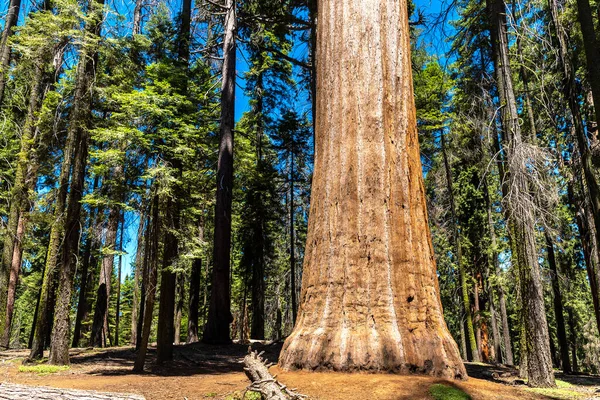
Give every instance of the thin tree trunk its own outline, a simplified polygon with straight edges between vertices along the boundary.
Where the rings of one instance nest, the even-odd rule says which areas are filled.
[[[220,138],[217,171],[217,192],[215,210],[213,264],[211,292],[208,314],[203,336],[203,341],[207,343],[227,343],[231,342],[229,325],[234,320],[231,313],[230,284],[231,214],[233,187],[233,155],[234,137],[233,132],[235,121],[236,44],[235,36],[237,28],[236,13],[236,4],[234,0],[226,0],[225,33],[223,44],[223,59],[221,105]]]
[[[117,300],[116,304],[115,327],[114,346],[119,346],[119,332],[120,316],[121,294],[122,263],[123,241],[123,233],[125,229],[124,222],[124,214],[121,219],[121,228],[119,241],[120,251],[118,263],[117,283],[116,296]]]
[[[257,190],[256,193],[252,193],[253,200],[252,204],[256,211],[257,217],[254,223],[254,243],[250,243],[250,247],[254,248],[251,264],[251,302],[252,316],[250,338],[263,340],[265,336],[265,274],[265,240],[264,229],[266,214],[261,190]],[[264,109],[263,96],[264,90],[263,73],[261,70],[256,79],[256,85],[253,111],[256,119],[256,153],[257,157],[256,166],[256,173],[259,177],[264,172],[265,166],[262,156],[262,142],[264,134]],[[260,48],[256,51],[260,54],[258,63],[264,62]]]
[[[522,206],[522,201],[530,196],[526,178],[528,173],[518,152],[523,145],[516,100],[513,88],[512,77],[508,53],[508,40],[506,28],[506,14],[505,5],[502,0],[487,0],[490,17],[490,30],[494,60],[494,65],[499,91],[499,100],[503,106],[501,114],[502,125],[507,142],[508,182],[512,195],[505,200],[509,216],[509,222],[512,226],[512,245],[516,251],[513,255],[514,263],[518,269],[522,295],[527,352],[527,370],[530,385],[538,387],[555,387],[549,344],[549,337],[544,306],[543,291],[538,262],[535,238],[535,222],[532,210]]]
[[[139,348],[133,370],[136,372],[143,372],[150,334],[152,323],[158,273],[157,263],[159,240],[159,208],[158,195],[154,194],[153,202],[151,210],[152,217],[147,226],[148,236],[148,248],[146,260],[148,267],[148,282],[145,295],[144,313],[139,315],[143,317],[143,326],[141,336],[138,341]]]
[[[97,290],[92,329],[92,334],[90,340],[90,345],[94,347],[107,347],[106,338],[108,334],[108,313],[111,291],[111,282],[114,266],[115,250],[120,214],[120,208],[114,205],[109,212],[105,241],[102,252],[103,255],[100,272],[100,276]]]
[[[72,343],[72,347],[79,347],[79,343],[81,335],[81,329],[82,323],[88,311],[87,297],[88,283],[88,278],[90,274],[90,266],[92,259],[92,249],[95,238],[94,231],[98,223],[99,211],[97,206],[92,211],[89,218],[89,224],[85,247],[84,246],[80,287],[78,299],[78,305]],[[93,192],[98,186],[99,180],[99,176],[95,176],[92,189]],[[92,270],[94,266],[92,263]]]
[[[140,214],[140,219],[137,236],[137,245],[135,261],[134,281],[133,298],[131,320],[131,339],[130,344],[137,347],[138,327],[138,321],[141,309],[140,308],[141,297],[140,288],[140,281],[143,269],[143,259],[145,244],[145,240],[144,233],[146,232],[144,228],[145,213],[142,211]]]
[[[480,313],[479,296],[479,284],[477,278],[474,284],[473,293],[474,291],[473,312],[473,323],[475,331],[476,345],[476,350],[474,354],[474,361],[477,360],[482,361],[482,351],[483,347],[482,342],[482,337],[480,324],[479,317]]]
[[[159,312],[157,332],[157,362],[160,363],[171,360],[173,356],[174,324],[174,316],[176,285],[176,275],[171,268],[176,260],[178,253],[178,239],[175,233],[179,230],[179,226],[178,213],[176,204],[177,200],[169,199],[165,204],[165,225],[167,228],[165,233],[162,270],[161,274]]]
[[[548,257],[548,262],[550,270],[553,294],[553,302],[556,322],[557,336],[561,358],[562,368],[565,373],[571,373],[571,366],[569,358],[569,351],[563,311],[562,296],[561,292],[553,242],[548,232],[545,232],[545,238]]]
[[[499,278],[502,272],[499,265],[497,246],[497,242],[492,211],[492,207],[487,180],[484,183],[484,191],[487,208],[488,230],[490,235],[491,249],[492,253],[490,258],[490,262],[487,279],[488,285],[488,291],[490,299],[490,311],[492,322],[492,327],[494,338],[495,353],[497,362],[503,362],[508,365],[513,365],[512,349],[504,295],[504,291],[501,284],[492,285],[490,277],[490,269],[496,274],[496,278]],[[494,291],[498,292],[498,298],[500,306],[500,316],[503,333],[502,337],[500,331],[497,325],[495,304],[494,299]],[[501,344],[503,339],[505,349],[504,358],[502,357]]]
[[[8,286],[8,296],[6,310],[6,328],[4,332],[4,335],[1,346],[6,348],[10,347],[10,343],[12,320],[16,296],[17,283],[21,268],[22,246],[22,240],[24,236],[26,222],[27,218],[27,214],[22,214],[19,218],[14,249],[13,252],[12,263]]]
[[[174,344],[179,345],[181,342],[181,328],[182,314],[184,305],[185,287],[185,277],[182,273],[178,273],[176,278],[177,292],[177,300],[175,306],[174,337]]]
[[[193,259],[191,273],[190,277],[189,296],[188,325],[187,343],[193,343],[199,341],[198,332],[199,306],[200,279],[202,271],[202,258]]]
[[[142,282],[140,294],[140,304],[137,328],[136,350],[139,350],[142,339],[145,310],[145,306],[147,299],[150,275],[150,265],[153,250],[149,240],[151,233],[151,214],[149,214],[146,223],[146,237],[149,238],[145,240],[143,263],[142,264]]]
[[[424,373],[447,378],[462,378],[467,376],[458,349],[448,330],[443,318],[430,232],[428,226],[413,95],[407,3],[401,0],[370,0],[359,2],[344,0],[320,0],[317,45],[317,101],[316,152],[308,233],[299,312],[295,328],[285,343],[279,360],[282,368],[388,371],[403,373]]]
[[[458,226],[458,221],[456,217],[456,207],[454,197],[453,180],[451,167],[447,155],[447,147],[445,139],[445,135],[442,131],[441,138],[441,148],[445,171],[446,179],[446,186],[449,198],[452,223],[452,228],[456,259],[456,264],[458,268],[459,272],[463,309],[466,320],[466,333],[468,336],[468,342],[472,357],[472,361],[479,362],[479,354],[471,311],[467,280],[467,273],[463,261],[461,244]],[[464,357],[466,358],[468,353],[466,347],[464,350]]]
[[[289,216],[290,222],[290,269],[291,295],[292,317],[293,324],[295,325],[297,318],[296,284],[296,269],[295,246],[295,238],[294,236],[295,230],[294,213],[295,215],[294,198],[294,162],[293,147],[290,153],[291,160],[290,165],[291,172],[290,173],[290,202],[289,200],[290,208]]]
[[[579,373],[578,363],[577,358],[577,343],[576,324],[574,316],[573,307],[567,307],[568,320],[569,324],[570,332],[571,352],[572,358],[572,372],[576,374]]]

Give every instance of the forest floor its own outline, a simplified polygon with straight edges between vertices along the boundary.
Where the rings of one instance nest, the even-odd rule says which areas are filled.
[[[185,399],[241,399],[249,382],[243,372],[242,360],[248,350],[248,345],[210,346],[197,344],[175,346],[174,361],[162,366],[155,366],[155,350],[150,348],[147,372],[135,375],[132,371],[135,355],[131,347],[100,349],[73,349],[71,355],[72,365],[68,368],[56,369],[42,364],[34,367],[22,364],[29,352],[16,350],[0,352],[0,382],[4,382],[75,389],[143,394],[148,400]],[[441,399],[456,400],[470,399],[511,400],[563,399],[600,399],[600,376],[569,375],[557,374],[559,389],[539,390],[527,388],[515,375],[516,371],[508,368],[481,364],[466,364],[470,378],[466,381],[452,382],[426,376],[402,376],[390,374],[349,374],[330,372],[285,372],[275,366],[270,369],[279,381],[312,399],[334,400],[369,399],[409,400],[416,399],[437,400]],[[265,352],[263,356],[272,362],[276,362],[282,344],[264,344],[254,343],[253,349]]]

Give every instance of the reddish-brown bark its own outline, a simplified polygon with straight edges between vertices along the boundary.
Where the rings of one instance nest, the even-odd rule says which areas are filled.
[[[318,4],[316,136],[316,154],[310,217],[298,320],[293,332],[284,345],[280,359],[281,366],[287,369],[319,369],[415,372],[450,378],[465,378],[466,374],[458,349],[444,322],[426,210],[413,95],[410,55],[410,40],[406,2],[401,0],[320,0]]]

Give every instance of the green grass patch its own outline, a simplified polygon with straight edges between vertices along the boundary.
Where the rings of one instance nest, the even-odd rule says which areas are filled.
[[[435,384],[430,387],[429,391],[434,400],[471,400],[471,397],[466,393],[458,388],[442,384]]]
[[[18,370],[19,372],[28,373],[35,373],[39,375],[44,375],[51,374],[67,370],[71,367],[67,366],[61,366],[45,364],[40,364],[36,365],[21,365]]]
[[[568,382],[557,379],[554,381],[559,389],[572,388],[573,386],[574,385]]]
[[[582,399],[590,397],[584,393],[568,389],[574,386],[566,382],[558,381],[556,381],[558,388],[531,388],[525,389],[531,392],[556,400],[575,400]],[[566,386],[561,386],[564,384]]]
[[[250,391],[246,391],[244,396],[244,391],[236,391],[236,392],[228,396],[227,396],[225,400],[261,400],[262,398],[260,393],[258,392]]]

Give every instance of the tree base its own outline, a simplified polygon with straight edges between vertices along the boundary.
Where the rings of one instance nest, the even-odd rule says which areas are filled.
[[[424,341],[421,346],[407,346],[397,343],[392,346],[384,345],[378,348],[369,345],[373,343],[362,339],[355,345],[354,349],[342,355],[339,344],[329,339],[317,338],[312,335],[291,335],[285,343],[280,356],[279,365],[283,370],[296,370],[383,373],[391,373],[404,375],[415,374],[428,375],[446,379],[466,380],[468,376],[455,344],[451,337],[443,339],[439,337],[433,338],[429,341]],[[398,350],[404,346],[404,354]],[[408,341],[414,343],[415,337]],[[411,347],[416,351],[409,351]],[[348,339],[349,344],[353,339]]]

